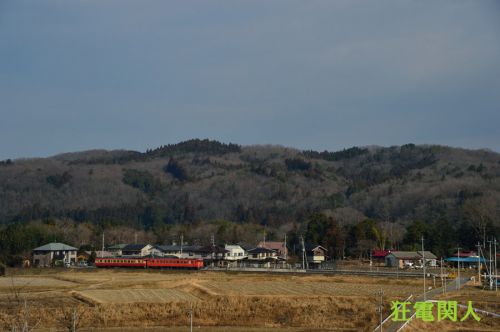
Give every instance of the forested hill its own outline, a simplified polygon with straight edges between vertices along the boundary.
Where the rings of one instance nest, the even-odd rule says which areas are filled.
[[[118,226],[149,230],[155,234],[160,234],[173,225],[200,225],[216,220],[225,220],[240,224],[265,225],[277,236],[279,230],[304,229],[311,215],[317,212],[333,218],[339,226],[356,225],[368,219],[378,223],[390,224],[391,236],[400,240],[414,227],[428,227],[437,225],[448,233],[474,241],[481,239],[479,230],[497,231],[500,209],[500,154],[483,150],[469,150],[438,146],[417,146],[412,144],[390,147],[356,147],[337,152],[302,151],[278,146],[244,146],[197,139],[141,152],[133,151],[110,151],[98,150],[63,154],[48,158],[0,161],[0,224],[7,224],[49,220],[66,220],[96,224],[102,227]],[[344,239],[352,235],[344,234]]]

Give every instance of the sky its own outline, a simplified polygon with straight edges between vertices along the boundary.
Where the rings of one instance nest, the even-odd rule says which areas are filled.
[[[207,138],[246,145],[259,144],[277,144],[301,149],[332,150],[364,145],[438,144],[477,149],[484,148],[500,151],[500,2],[476,0],[369,1],[218,0],[147,0],[0,0],[0,159],[50,156],[58,153],[94,149],[130,149],[139,151],[192,138]]]

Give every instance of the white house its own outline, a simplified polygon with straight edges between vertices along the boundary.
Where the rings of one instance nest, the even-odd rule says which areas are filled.
[[[54,261],[59,260],[63,261],[64,263],[75,264],[77,257],[77,248],[67,245],[63,243],[49,243],[40,247],[33,249],[33,266],[51,266]]]
[[[234,261],[241,260],[248,257],[245,250],[239,245],[227,245],[226,243],[225,248],[228,252],[226,254],[225,259],[229,261]]]

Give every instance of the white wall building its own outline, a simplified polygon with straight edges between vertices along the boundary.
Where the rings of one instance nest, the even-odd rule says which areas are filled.
[[[229,261],[234,261],[241,260],[248,257],[248,256],[245,250],[239,245],[227,245],[226,243],[225,248],[228,251],[225,256],[225,259]]]

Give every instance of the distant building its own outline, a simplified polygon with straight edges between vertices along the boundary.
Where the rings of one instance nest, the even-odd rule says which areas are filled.
[[[226,255],[225,259],[231,261],[243,260],[244,259],[248,257],[246,251],[239,245],[225,245],[225,249],[229,252]]]
[[[46,267],[51,266],[56,261],[63,261],[64,263],[75,264],[77,257],[77,248],[68,245],[63,243],[49,243],[40,247],[33,249],[33,265]]]
[[[151,254],[158,257],[165,256],[174,256],[180,258],[200,258],[206,260],[224,260],[229,252],[224,247],[218,246],[194,246],[166,245],[156,245],[151,249]]]
[[[286,245],[285,242],[273,241],[261,241],[257,246],[257,247],[271,249],[276,251],[279,258],[286,259],[288,256],[288,250]]]
[[[126,244],[114,244],[116,245],[109,246],[107,249],[107,251],[112,252],[110,253],[114,256],[121,256],[122,254],[122,250],[128,245]]]
[[[277,252],[274,250],[261,247],[259,247],[252,249],[248,250],[248,260],[253,261],[270,261],[277,260],[278,258]]]
[[[460,251],[460,253],[456,252],[455,251],[454,255],[443,260],[445,261],[455,267],[457,267],[460,263],[460,267],[477,268],[479,265],[488,263],[486,262],[488,261],[481,257],[474,251]]]
[[[327,254],[328,250],[320,245],[306,245],[305,249],[306,251],[306,256],[308,264],[320,264],[325,261],[326,261],[327,258]]]
[[[406,267],[419,267],[423,266],[423,260],[424,254],[420,251],[393,251],[386,255],[385,258],[386,266],[391,267],[405,268]],[[433,253],[429,251],[424,251],[425,256],[426,266],[434,267],[437,266],[437,258]]]
[[[151,253],[152,248],[153,250],[153,246],[149,244],[127,244],[122,250],[122,256],[140,256],[138,257],[149,256]]]
[[[377,249],[373,249],[371,253],[371,257],[373,265],[374,264],[385,264],[385,258],[390,252],[391,254],[391,250],[385,250]]]

